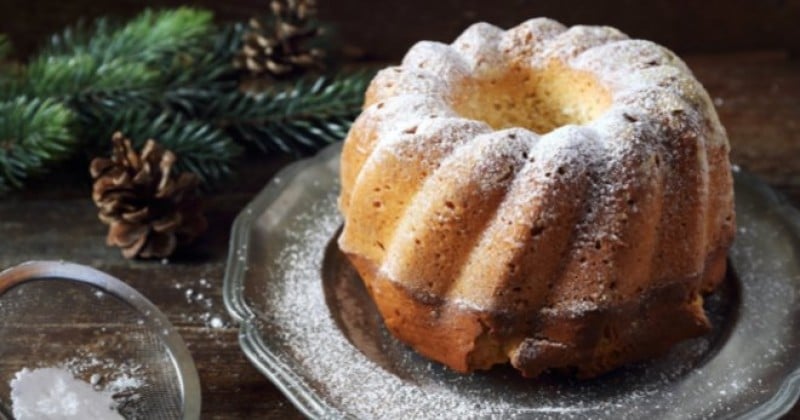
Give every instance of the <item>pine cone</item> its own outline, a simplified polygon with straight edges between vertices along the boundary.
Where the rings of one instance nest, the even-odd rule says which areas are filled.
[[[248,71],[257,76],[266,74],[276,78],[288,77],[313,69],[323,69],[325,54],[321,49],[307,47],[307,42],[322,34],[322,29],[313,21],[316,14],[316,0],[273,0],[270,5],[273,17],[270,22],[263,22],[254,18],[249,21],[250,30],[244,35],[244,45],[234,60],[234,67]]]
[[[176,158],[175,154],[162,148],[153,140],[148,140],[139,155],[133,148],[130,140],[118,132],[112,136],[113,150],[111,158],[96,158],[91,162],[90,171],[94,181],[92,198],[99,209],[99,219],[109,226],[107,245],[121,247],[124,258],[163,258],[171,255],[178,245],[190,242],[206,229],[207,223],[201,211],[196,191],[199,182],[195,174],[185,172],[178,174],[172,171]]]

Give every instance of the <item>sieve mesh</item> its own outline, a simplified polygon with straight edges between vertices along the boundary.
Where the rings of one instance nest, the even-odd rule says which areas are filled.
[[[193,407],[186,409],[186,371],[195,375],[189,379],[190,391],[197,393],[196,372],[183,343],[160,312],[130,287],[112,278],[88,283],[86,278],[78,279],[33,276],[24,280],[17,277],[11,282],[0,273],[0,400],[6,411],[11,412],[10,381],[22,368],[65,367],[79,379],[95,384],[98,389],[111,390],[119,412],[127,419],[168,419],[195,418],[199,412],[199,395],[190,396],[189,401]]]

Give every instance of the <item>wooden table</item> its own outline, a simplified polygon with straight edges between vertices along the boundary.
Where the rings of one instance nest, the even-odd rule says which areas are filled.
[[[168,261],[126,261],[117,250],[104,246],[105,227],[99,223],[90,196],[90,187],[84,178],[73,176],[79,180],[64,181],[62,176],[54,177],[27,191],[0,199],[0,269],[33,259],[61,259],[90,265],[125,280],[150,299],[165,312],[187,342],[200,374],[203,396],[203,418],[215,419],[296,418],[303,417],[280,392],[248,362],[238,347],[236,326],[231,324],[223,306],[221,288],[231,223],[239,210],[253,197],[273,174],[289,161],[285,156],[247,162],[242,168],[239,179],[207,199],[207,214],[211,223],[209,231],[197,245]],[[788,195],[795,206],[800,205],[800,61],[780,52],[758,52],[737,54],[688,56],[687,62],[711,94],[731,141],[733,162],[761,176],[778,190]],[[186,291],[190,288],[211,298],[211,309],[187,298]],[[223,328],[211,328],[203,318],[205,314],[220,314],[227,323]],[[789,418],[800,418],[800,405],[790,413]]]

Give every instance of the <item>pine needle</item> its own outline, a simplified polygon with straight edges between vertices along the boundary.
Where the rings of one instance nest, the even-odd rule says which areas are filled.
[[[364,92],[372,76],[372,72],[356,72],[308,80],[302,80],[287,89],[275,89],[255,95],[238,92],[232,92],[217,99],[209,108],[204,117],[214,119],[218,126],[225,128],[235,138],[240,139],[266,153],[277,151],[297,156],[308,155],[329,144],[344,138],[352,122],[361,110]]]
[[[10,101],[0,102],[0,192],[5,192],[12,188],[22,188],[28,179],[46,172],[48,168],[71,157],[78,148],[78,142],[72,135],[71,128],[74,118],[73,113],[66,107],[52,100],[29,99],[23,96]]]
[[[214,26],[210,12],[188,8],[164,11],[145,11],[122,26],[100,18],[91,25],[77,24],[49,38],[45,47],[24,66],[1,66],[11,46],[0,34],[0,192],[13,188],[22,188],[27,179],[47,172],[58,161],[77,156],[88,158],[107,153],[110,135],[117,130],[140,142],[153,138],[179,155],[178,169],[196,173],[207,186],[217,185],[231,175],[243,145],[267,153],[281,152],[299,156],[310,154],[330,143],[342,140],[361,107],[363,96],[372,74],[368,72],[338,74],[330,77],[310,78],[291,84],[282,83],[256,95],[239,90],[239,73],[233,66],[233,58],[241,48],[245,25]]]
[[[124,26],[113,25],[106,19],[98,19],[91,29],[80,24],[67,29],[60,34],[52,37],[47,47],[29,63],[23,90],[30,95],[43,96],[61,96],[81,92],[96,92],[111,89],[132,89],[155,88],[169,76],[169,72],[179,66],[184,57],[201,54],[205,43],[214,29],[211,12],[185,8],[155,12],[148,9]]]
[[[106,149],[100,153],[108,153],[110,149],[110,140],[113,132],[120,131],[133,140],[135,147],[139,148],[149,139],[154,139],[179,157],[176,166],[179,171],[189,171],[195,173],[207,188],[218,185],[220,181],[227,179],[232,173],[236,159],[241,153],[241,148],[222,131],[203,121],[187,119],[179,115],[166,113],[154,114],[155,109],[131,109],[124,113],[115,116],[93,134],[99,138],[107,138]]]

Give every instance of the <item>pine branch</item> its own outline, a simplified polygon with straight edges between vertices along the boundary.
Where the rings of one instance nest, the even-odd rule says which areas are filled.
[[[13,188],[21,188],[29,178],[45,173],[48,168],[69,158],[78,147],[78,142],[72,135],[71,131],[74,115],[68,108],[52,100],[29,99],[23,96],[10,101],[0,102],[0,192],[5,192]]]
[[[235,53],[241,48],[243,35],[245,31],[245,26],[239,23],[223,25],[214,35],[203,40],[201,51],[188,57],[182,57],[186,62],[181,71],[172,72],[167,79],[166,85],[172,87],[182,86],[207,87],[209,83],[214,84],[224,81],[238,82],[238,71],[232,67],[232,63]],[[230,88],[231,84],[224,87]]]
[[[94,127],[105,124],[117,115],[125,113],[132,109],[152,108],[149,114],[165,112],[184,115],[190,119],[202,113],[200,109],[206,107],[219,96],[238,89],[238,75],[231,65],[233,54],[238,49],[241,42],[242,24],[225,26],[218,34],[205,40],[204,52],[194,56],[186,57],[182,68],[177,71],[162,72],[163,80],[157,86],[143,85],[136,88],[122,87],[103,89],[97,89],[72,95],[67,102],[77,113],[83,127]],[[88,133],[86,137],[91,139],[98,138],[103,142],[107,140],[106,136],[98,137]]]
[[[138,138],[137,134],[157,138],[166,146],[181,150],[183,158],[181,164],[199,175],[205,182],[214,183],[227,176],[239,148],[223,133],[204,122],[188,120],[171,111],[164,99],[165,85],[176,89],[194,79],[198,84],[222,77],[224,70],[231,69],[232,51],[223,56],[232,39],[219,36],[212,24],[210,12],[182,8],[159,12],[146,11],[125,25],[115,25],[104,19],[98,19],[91,27],[81,24],[66,29],[59,35],[51,37],[47,46],[21,72],[0,74],[0,96],[9,98],[8,108],[21,118],[33,118],[32,114],[12,99],[23,95],[52,98],[75,111],[69,115],[77,124],[72,124],[73,137],[84,139],[83,149],[90,157],[96,155],[115,129],[122,129],[127,134]],[[20,187],[22,174],[33,167],[29,162],[8,171],[4,185]],[[233,77],[230,83],[213,85],[217,89],[236,89]],[[35,124],[35,122],[18,120],[15,124]],[[220,35],[239,36],[228,30]],[[207,53],[209,46],[215,47],[212,54]],[[39,173],[47,168],[43,165]]]
[[[147,10],[124,26],[119,27],[100,18],[90,30],[83,25],[77,25],[50,39],[49,45],[29,63],[26,76],[17,91],[38,96],[62,96],[76,93],[99,92],[111,89],[157,89],[173,73],[191,64],[191,57],[202,55],[203,49],[213,30],[210,12],[186,8],[155,12]]]
[[[140,142],[152,137],[180,156],[178,169],[195,172],[208,187],[229,176],[241,149],[237,142],[252,146],[266,153],[278,151],[302,156],[343,138],[360,109],[364,92],[372,75],[368,73],[355,73],[277,85],[255,96],[239,90],[239,72],[232,66],[234,55],[242,48],[244,25],[229,25],[220,30],[212,26],[210,13],[186,8],[160,12],[146,11],[124,26],[115,25],[102,18],[90,27],[79,24],[51,38],[42,53],[32,59],[26,68],[16,67],[11,71],[0,68],[0,190],[21,186],[28,177],[46,172],[51,163],[84,152],[90,157],[107,153],[107,141],[116,130]],[[0,37],[0,58],[6,48],[4,38]],[[52,150],[37,142],[37,138],[46,139]]]
[[[234,137],[254,146],[263,152],[279,151],[297,156],[311,153],[326,145],[344,139],[353,120],[360,112],[364,92],[372,76],[371,72],[358,72],[328,78],[322,77],[313,81],[303,80],[287,90],[275,89],[255,95],[234,91],[217,99],[199,118],[215,120],[216,125],[223,128]]]
[[[202,109],[206,108],[220,96],[238,90],[239,80],[238,71],[233,68],[232,63],[235,52],[241,48],[244,26],[240,24],[231,24],[223,27],[217,36],[213,37],[208,44],[207,48],[210,52],[199,57],[191,66],[187,66],[186,71],[178,72],[166,83],[165,89],[159,92],[161,105],[172,112],[177,112],[192,117],[203,114]]]
[[[159,74],[157,70],[150,68],[143,63],[116,59],[108,61],[101,61],[96,57],[86,53],[78,53],[71,56],[60,56],[40,57],[29,64],[27,72],[25,92],[42,97],[56,97],[67,96],[76,92],[85,92],[100,91],[108,89],[130,89],[140,86],[151,86],[155,87]]]
[[[107,60],[123,58],[132,61],[139,61],[149,64],[169,62],[182,56],[193,56],[203,52],[203,42],[213,31],[212,12],[184,7],[172,10],[158,11],[146,10],[126,25],[108,36],[93,36],[88,46],[95,56],[100,51]]]
[[[91,27],[81,22],[51,37],[40,53],[43,56],[66,56],[76,54],[88,54],[100,58],[104,61],[122,58],[149,63],[155,63],[180,53],[195,53],[201,50],[199,41],[212,34],[214,28],[212,24],[212,14],[208,11],[184,7],[175,9],[159,11],[146,10],[124,25],[112,23],[106,18],[98,18]]]
[[[149,109],[131,109],[124,113],[116,116],[91,134],[100,138],[111,139],[113,132],[120,131],[132,140],[135,147],[140,148],[147,139],[155,139],[166,148],[172,150],[179,158],[176,165],[179,171],[189,171],[195,173],[206,187],[213,187],[231,176],[236,159],[241,153],[241,149],[227,134],[205,122],[197,120],[189,120],[179,115],[163,112],[159,114],[156,108]]]
[[[102,126],[110,118],[126,111],[131,106],[139,109],[150,108],[149,114],[164,112],[174,116],[179,115],[186,119],[207,121],[224,130],[232,137],[267,153],[278,151],[299,156],[312,153],[325,145],[343,139],[351,123],[360,110],[364,92],[372,75],[370,72],[343,74],[327,78],[301,81],[293,85],[282,84],[258,95],[243,93],[237,89],[237,75],[230,65],[233,54],[239,48],[244,30],[243,25],[232,25],[225,28],[213,41],[210,51],[186,70],[176,75],[163,90],[145,89],[136,90],[126,89],[77,96],[70,104],[78,113],[84,126],[91,127]],[[106,135],[86,134],[87,138],[107,139]]]

